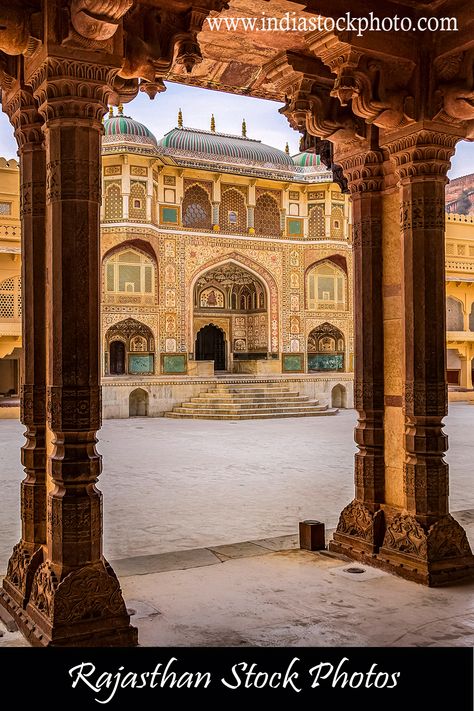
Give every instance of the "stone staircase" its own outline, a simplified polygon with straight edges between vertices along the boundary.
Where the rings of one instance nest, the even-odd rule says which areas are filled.
[[[320,405],[317,400],[310,400],[308,396],[302,395],[279,383],[275,382],[259,384],[218,384],[215,389],[200,393],[199,395],[165,413],[165,417],[174,418],[225,420],[263,419],[331,415],[337,414],[338,410],[330,408],[326,405]]]

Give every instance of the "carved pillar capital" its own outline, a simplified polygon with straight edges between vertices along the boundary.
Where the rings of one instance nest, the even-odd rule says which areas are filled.
[[[399,182],[405,184],[422,181],[437,181],[444,185],[447,181],[447,173],[450,167],[450,161],[454,153],[457,142],[462,139],[462,135],[456,128],[450,129],[442,125],[428,122],[414,125],[402,131],[394,133],[386,132],[383,136],[383,146],[387,150],[394,165],[394,169]]]

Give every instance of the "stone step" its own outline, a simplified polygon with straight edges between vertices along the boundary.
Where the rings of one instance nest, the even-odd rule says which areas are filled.
[[[165,413],[165,417],[169,418],[178,419],[186,418],[187,419],[226,420],[240,420],[263,419],[289,418],[298,417],[331,416],[338,414],[338,409],[315,410],[313,407],[313,410],[308,412],[300,412],[280,411],[277,413],[267,413],[261,412],[249,414],[239,414],[227,415],[212,413],[214,414],[207,414],[188,412],[177,412],[173,411]]]
[[[222,390],[234,392],[245,391],[256,391],[275,390],[273,389],[281,390],[279,389],[288,391],[290,389],[288,385],[285,385],[279,382],[275,382],[273,383],[266,383],[244,384],[238,384],[234,383],[225,385],[219,384],[215,384],[215,390],[223,391]]]
[[[246,384],[219,385],[214,389],[200,393],[181,405],[175,406],[171,412],[166,412],[164,416],[174,418],[207,419],[259,419],[285,417],[295,417],[325,415],[335,415],[339,410],[331,409],[326,405],[321,405],[318,400],[310,400],[309,396],[300,394],[289,389],[276,382],[268,384],[275,387],[267,387],[267,384]]]
[[[246,403],[257,402],[255,403],[270,402],[283,402],[308,401],[310,396],[296,394],[278,394],[274,396],[263,395],[257,396],[226,396],[224,395],[212,397],[208,394],[201,394],[192,398],[191,397],[191,402],[207,402],[211,404],[225,403],[229,402]]]
[[[210,412],[215,411],[223,412],[232,411],[250,412],[256,410],[266,410],[271,411],[300,409],[308,407],[321,409],[322,408],[327,409],[327,406],[319,404],[319,401],[303,401],[305,402],[277,403],[220,403],[215,405],[203,402],[187,402],[175,407],[201,411],[205,410]]]
[[[183,403],[182,405],[173,407],[173,412],[191,412],[212,414],[217,412],[220,414],[235,414],[270,413],[277,413],[281,411],[292,412],[317,411],[324,411],[329,408],[325,405],[311,405],[306,404],[289,407],[277,407],[265,406],[260,408],[246,407],[239,407],[225,406],[218,408],[205,406],[199,407],[195,405],[189,407],[189,403]]]

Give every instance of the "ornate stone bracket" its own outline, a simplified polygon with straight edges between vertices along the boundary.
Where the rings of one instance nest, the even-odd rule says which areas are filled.
[[[408,87],[415,68],[414,62],[400,58],[375,56],[348,42],[342,41],[336,34],[328,32],[316,32],[308,35],[305,39],[310,51],[324,62],[336,76],[330,96],[337,98],[342,106],[347,106],[351,102],[352,112],[366,121],[384,129],[393,129],[402,127],[414,121],[414,102]]]

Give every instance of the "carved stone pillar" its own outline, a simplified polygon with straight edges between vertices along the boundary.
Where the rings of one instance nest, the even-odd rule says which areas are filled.
[[[255,206],[253,205],[248,205],[247,208],[247,226],[249,234],[254,234],[255,232]]]
[[[45,559],[36,571],[26,612],[28,621],[20,620],[19,624],[32,643],[37,645],[100,646],[136,644],[136,630],[131,626],[116,576],[102,555],[102,497],[95,485],[101,469],[101,458],[96,449],[96,433],[101,424],[99,318],[99,226],[102,119],[114,71],[105,66],[48,57],[30,78],[41,113],[45,119],[46,161],[46,261],[48,277],[46,293],[47,343],[47,383],[48,453],[47,542]]]
[[[355,429],[355,440],[359,449],[355,457],[355,499],[342,511],[336,531],[329,549],[354,556],[372,554],[377,550],[383,539],[383,513],[379,507],[384,501],[384,357],[382,279],[382,191],[383,186],[382,155],[378,149],[366,150],[346,157],[341,161],[352,195],[353,219],[354,305],[355,359],[355,406],[358,411],[358,423]]]
[[[21,485],[21,513],[22,533],[20,542],[14,547],[0,595],[0,600],[11,612],[18,606],[24,609],[28,600],[35,571],[43,561],[43,546],[46,542],[46,458],[45,437],[46,415],[45,394],[46,370],[45,291],[46,278],[45,269],[45,153],[42,129],[42,120],[37,111],[33,96],[28,89],[17,82],[11,91],[3,93],[3,109],[9,116],[14,127],[20,155],[21,197],[22,300],[22,336],[23,342],[21,404],[21,421],[26,427],[25,435],[26,441],[22,448],[21,457],[26,476]]]
[[[447,414],[445,292],[445,194],[446,176],[459,134],[446,130],[417,125],[408,127],[389,139],[386,145],[394,164],[399,183],[400,215],[404,282],[403,286],[404,360],[405,459],[403,480],[405,509],[391,513],[379,555],[381,562],[393,566],[403,575],[428,584],[436,584],[472,576],[474,572],[474,560],[463,528],[448,513],[448,464],[443,460],[448,443],[443,431],[443,417]]]

